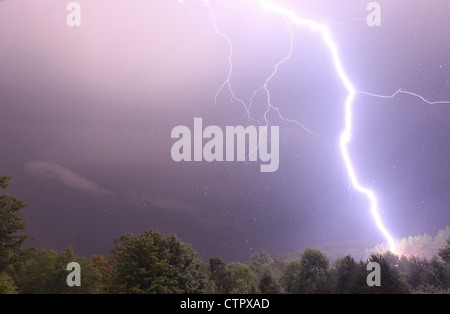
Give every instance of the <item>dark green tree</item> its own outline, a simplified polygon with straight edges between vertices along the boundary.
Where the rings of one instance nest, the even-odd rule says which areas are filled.
[[[400,275],[396,267],[392,267],[390,263],[386,259],[383,255],[379,254],[372,254],[369,258],[368,262],[365,266],[370,262],[375,262],[380,265],[381,281],[381,286],[370,286],[366,285],[362,290],[362,293],[375,294],[403,294],[409,292],[406,285],[400,280]],[[369,275],[370,271],[366,270],[366,276]]]
[[[111,283],[112,285],[113,269],[111,264],[108,259],[101,255],[95,255],[91,257],[92,267],[98,273],[99,279],[97,283],[96,282],[97,289],[99,293],[105,293],[112,290]]]
[[[366,285],[366,273],[363,262],[356,262],[354,258],[349,255],[345,257],[335,260],[332,271],[332,275],[334,286],[334,292],[340,294],[356,294],[361,293],[361,288]]]
[[[0,294],[18,294],[17,289],[13,280],[9,275],[4,272],[2,273],[0,273]]]
[[[21,266],[16,268],[13,277],[15,280],[19,293],[28,294],[78,294],[97,293],[101,292],[99,285],[101,282],[100,272],[94,266],[91,260],[76,255],[70,246],[60,253],[49,249],[37,250],[25,260]],[[66,282],[67,276],[71,273],[67,269],[67,265],[72,262],[76,262],[80,264],[81,272],[81,286],[77,286],[69,287]]]
[[[296,294],[301,293],[299,281],[301,269],[301,265],[299,261],[290,261],[284,269],[281,280],[284,289],[286,293],[292,294]]]
[[[268,265],[272,263],[272,259],[270,253],[265,250],[262,250],[252,253],[249,259],[248,264],[251,268],[254,273],[259,277],[261,277],[263,272],[264,272],[263,265]]]
[[[265,264],[261,266],[260,276],[258,286],[260,293],[265,294],[279,294],[283,292],[284,291],[279,281],[274,269],[271,265],[267,264]]]
[[[112,251],[111,263],[113,267],[112,292],[119,293],[160,293],[164,294],[175,293],[208,293],[210,288],[208,277],[203,263],[195,251],[188,244],[181,242],[174,234],[164,237],[159,233],[153,230],[146,230],[142,234],[135,236],[128,234],[122,236],[114,241],[115,247]]]
[[[417,257],[413,256],[408,259],[402,259],[402,264],[404,264],[405,271],[404,276],[404,280],[409,287],[413,290],[417,290],[421,286],[424,284],[425,274],[427,270],[428,266],[428,261],[425,259],[421,259]]]
[[[283,272],[282,279],[281,281],[284,287],[286,293],[304,294],[331,293],[332,289],[331,276],[329,270],[329,260],[323,253],[316,249],[306,248],[299,261],[291,261],[286,267]]]
[[[322,294],[325,293],[330,293],[332,290],[332,286],[330,281],[329,264],[329,260],[323,253],[316,249],[307,248],[302,255],[300,262],[300,266],[299,289],[300,293],[309,293],[307,294],[316,293]]]
[[[439,255],[445,263],[450,263],[450,236],[447,240],[447,245],[443,248],[439,250]]]
[[[284,290],[280,283],[282,272],[278,267],[280,265],[275,264],[269,252],[265,250],[261,250],[253,253],[250,257],[248,263],[254,274],[256,279],[258,288],[260,293],[267,294],[271,294],[282,293]]]
[[[23,243],[27,238],[27,236],[22,234],[17,233],[25,229],[26,225],[19,211],[28,206],[25,202],[7,194],[4,194],[0,196],[0,273],[7,271],[8,265],[12,265],[11,260],[15,254],[19,251]],[[0,179],[0,189],[7,189],[11,177],[3,176]]]
[[[450,281],[449,274],[446,267],[444,263],[440,262],[436,256],[430,260],[427,268],[422,277],[425,284],[426,285],[434,287],[439,290],[445,291],[450,288]]]
[[[240,263],[235,264],[237,265],[233,265],[231,272],[231,289],[230,293],[235,294],[253,294],[257,292],[255,276],[251,269],[248,265]]]
[[[224,259],[220,257],[215,256],[211,257],[209,261],[210,277],[213,282],[215,286],[215,292],[219,293],[224,294],[230,293],[232,288],[232,271],[228,268],[226,263]]]

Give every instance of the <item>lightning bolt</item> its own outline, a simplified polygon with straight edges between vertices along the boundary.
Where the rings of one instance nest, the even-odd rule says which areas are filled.
[[[430,105],[443,104],[450,104],[450,101],[431,101],[426,99],[422,96],[418,94],[409,91],[405,91],[400,89],[398,89],[391,95],[380,95],[371,93],[364,91],[358,91],[357,93],[379,98],[390,99],[394,98],[400,94],[404,94],[407,95],[412,96],[421,100],[421,101]]]
[[[215,96],[215,103],[217,106],[217,100],[220,94],[225,90],[229,92],[233,101],[241,104],[245,109],[248,118],[257,122],[251,115],[250,111],[256,96],[263,91],[268,105],[264,114],[265,125],[268,125],[267,115],[270,110],[274,110],[283,121],[292,122],[300,126],[307,132],[312,133],[305,125],[295,120],[291,120],[283,117],[281,110],[272,104],[270,91],[268,86],[273,77],[277,74],[279,67],[291,58],[293,47],[293,32],[288,22],[292,23],[299,26],[306,27],[320,35],[331,56],[335,70],[339,78],[347,92],[347,97],[343,105],[345,125],[339,139],[340,152],[352,187],[358,192],[365,196],[369,202],[369,209],[376,226],[388,243],[391,252],[395,253],[397,249],[394,239],[384,224],[381,217],[377,198],[374,191],[362,185],[359,180],[357,175],[350,155],[348,146],[352,139],[353,123],[353,108],[356,95],[360,94],[373,97],[389,99],[394,98],[400,94],[404,94],[415,97],[428,104],[450,104],[450,101],[429,101],[422,96],[412,92],[404,91],[399,89],[391,95],[380,95],[356,90],[345,70],[339,53],[337,44],[333,39],[327,25],[308,19],[298,17],[296,13],[289,9],[279,5],[274,4],[267,0],[257,0],[264,10],[280,15],[286,20],[290,34],[290,48],[288,54],[274,66],[273,72],[268,76],[263,85],[255,90],[248,104],[242,99],[238,97],[234,91],[231,83],[231,79],[233,74],[233,46],[231,38],[220,30],[217,24],[217,20],[214,14],[209,0],[198,0],[205,5],[213,21],[213,25],[215,32],[227,42],[229,49],[228,60],[229,66],[229,70],[226,78],[219,88]]]
[[[239,103],[244,107],[246,114],[245,114],[249,119],[258,123],[262,123],[251,116],[251,108],[255,99],[259,93],[263,91],[265,93],[267,101],[267,107],[264,116],[265,126],[268,127],[268,122],[267,115],[271,109],[274,110],[281,119],[286,122],[291,122],[300,126],[309,133],[314,133],[303,124],[295,120],[288,119],[283,116],[280,109],[272,104],[270,91],[268,87],[269,83],[276,75],[280,66],[291,58],[293,47],[293,32],[288,23],[287,25],[290,33],[290,46],[288,55],[286,56],[274,66],[273,72],[268,76],[263,85],[256,89],[253,93],[248,104],[241,98],[237,97],[232,87],[231,80],[233,73],[233,53],[234,53],[232,41],[230,37],[219,29],[217,23],[217,19],[208,0],[199,0],[205,4],[213,22],[213,26],[216,33],[226,41],[229,48],[228,60],[229,68],[226,79],[221,85],[215,95],[215,105],[217,105],[219,95],[225,90],[229,92],[233,101]],[[183,0],[179,1],[183,3]]]
[[[354,189],[367,197],[370,204],[370,211],[377,227],[388,242],[392,252],[396,252],[396,245],[392,236],[385,226],[381,218],[377,199],[375,193],[370,189],[363,186],[359,181],[355,171],[354,166],[350,157],[348,146],[352,138],[353,120],[353,106],[355,97],[357,92],[344,69],[342,63],[338,50],[337,45],[332,38],[328,27],[324,24],[317,23],[312,20],[299,18],[293,11],[280,6],[275,5],[267,1],[261,0],[260,2],[265,9],[282,15],[288,18],[295,24],[309,27],[312,31],[316,31],[320,33],[324,42],[330,53],[337,73],[347,92],[347,98],[344,104],[345,120],[345,127],[340,136],[340,148],[342,157],[351,183]]]

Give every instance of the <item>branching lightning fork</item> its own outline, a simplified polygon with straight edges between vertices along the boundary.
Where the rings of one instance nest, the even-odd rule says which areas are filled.
[[[356,90],[344,69],[338,50],[336,42],[333,39],[327,26],[309,19],[299,18],[293,10],[274,4],[267,0],[258,0],[257,2],[266,10],[282,16],[287,21],[299,26],[307,27],[312,31],[317,32],[321,37],[331,56],[336,71],[341,81],[347,92],[347,96],[343,106],[345,118],[345,127],[341,134],[339,143],[341,153],[351,184],[356,191],[366,196],[370,204],[370,212],[377,227],[387,241],[389,245],[391,252],[396,252],[396,245],[394,239],[385,226],[381,218],[377,198],[373,190],[365,187],[359,182],[349,151],[348,146],[352,138],[353,122],[353,106],[356,95],[363,94],[372,97],[385,98],[387,99],[396,97],[399,94],[405,94],[416,97],[428,104],[450,104],[450,101],[438,101],[432,102],[417,94],[408,91],[398,90],[391,95],[387,96]],[[308,132],[313,133],[305,125],[297,121],[284,118],[278,108],[272,104],[270,92],[268,86],[273,77],[277,74],[279,67],[290,59],[293,48],[293,34],[292,29],[288,27],[291,37],[290,48],[286,57],[276,64],[273,71],[267,78],[262,86],[255,90],[248,104],[242,99],[236,96],[231,83],[233,71],[233,45],[229,36],[221,31],[218,26],[216,17],[208,0],[198,0],[205,4],[212,19],[214,28],[217,34],[221,37],[225,39],[229,47],[229,53],[228,57],[229,69],[226,80],[222,83],[215,96],[216,105],[218,97],[226,88],[231,95],[232,100],[243,105],[249,119],[256,120],[251,117],[250,110],[254,100],[258,93],[264,92],[267,100],[267,108],[264,114],[266,126],[268,125],[267,115],[270,110],[274,110],[280,118],[284,121],[296,123]]]
[[[383,223],[381,218],[377,199],[373,191],[361,185],[355,172],[353,164],[349,154],[348,145],[352,138],[353,118],[353,103],[356,95],[356,91],[348,76],[344,70],[341,59],[339,55],[336,43],[334,42],[326,25],[317,23],[311,20],[297,17],[295,13],[285,8],[272,4],[267,1],[260,1],[265,9],[278,13],[289,18],[295,24],[309,27],[312,31],[317,31],[321,34],[325,44],[328,48],[332,58],[334,65],[336,71],[347,91],[348,95],[344,105],[345,115],[345,128],[341,134],[340,139],[340,148],[347,172],[354,189],[363,194],[367,197],[370,203],[370,211],[376,225],[390,245],[390,250],[395,253],[396,249],[395,241]]]

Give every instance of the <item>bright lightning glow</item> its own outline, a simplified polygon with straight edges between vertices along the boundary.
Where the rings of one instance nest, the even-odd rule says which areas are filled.
[[[369,93],[370,92],[359,91],[358,94],[363,94],[374,97],[381,98],[390,99],[395,97],[399,94],[404,94],[412,96],[420,99],[424,102],[431,105],[442,104],[450,104],[450,101],[430,101],[426,99],[422,96],[413,92],[405,91],[399,89],[394,93],[393,94],[388,96]]]
[[[275,12],[287,17],[293,22],[298,25],[304,25],[309,27],[313,30],[321,33],[323,39],[331,54],[334,65],[338,75],[347,90],[348,95],[344,105],[345,109],[345,128],[340,137],[340,148],[347,172],[353,187],[359,192],[365,195],[368,199],[370,203],[370,212],[378,228],[389,243],[391,252],[395,253],[396,249],[395,241],[382,222],[378,205],[378,201],[373,191],[361,185],[356,175],[352,161],[349,154],[348,145],[352,138],[353,118],[353,103],[356,95],[356,91],[343,68],[336,44],[331,37],[330,33],[326,25],[317,23],[311,20],[298,18],[295,13],[285,8],[273,4],[264,0],[259,1],[266,10]]]
[[[297,25],[309,27],[313,31],[317,31],[321,36],[331,55],[334,65],[336,71],[347,92],[347,97],[344,105],[345,123],[345,127],[340,137],[340,150],[351,183],[355,190],[366,196],[370,204],[370,212],[374,220],[377,227],[381,232],[389,244],[391,252],[396,252],[396,247],[394,239],[384,225],[380,215],[380,210],[378,206],[378,201],[373,191],[361,185],[356,174],[349,152],[348,147],[352,137],[353,121],[353,105],[356,94],[361,92],[357,92],[354,87],[344,69],[338,51],[337,45],[333,39],[328,28],[325,24],[321,24],[309,19],[300,18],[292,11],[286,8],[274,4],[266,0],[259,0],[259,2],[265,10],[278,14]],[[276,75],[279,66],[285,62],[290,58],[292,50],[292,33],[291,28],[291,44],[289,54],[275,66],[274,70],[261,87],[254,92],[249,105],[243,100],[236,96],[231,85],[231,78],[233,70],[233,64],[232,60],[233,52],[233,47],[231,39],[225,34],[218,29],[217,20],[213,12],[208,0],[201,0],[207,7],[214,22],[214,29],[219,36],[224,38],[229,46],[229,53],[228,57],[229,65],[229,70],[227,78],[222,84],[215,96],[216,104],[218,95],[226,88],[230,93],[233,100],[239,102],[245,107],[248,116],[250,119],[250,107],[257,93],[261,91],[265,92],[267,100],[267,109],[264,115],[266,124],[268,124],[267,115],[270,109],[275,110],[282,120],[298,123],[306,130],[311,133],[304,125],[296,121],[284,119],[282,116],[279,109],[272,105],[268,85],[271,79]],[[409,93],[424,100],[421,96]],[[374,94],[364,93],[373,96],[379,96]],[[390,97],[395,97],[395,94]]]

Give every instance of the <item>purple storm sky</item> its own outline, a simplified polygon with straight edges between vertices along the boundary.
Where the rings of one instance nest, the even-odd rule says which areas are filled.
[[[277,172],[261,174],[258,162],[174,162],[171,157],[171,130],[179,124],[193,128],[194,117],[202,117],[204,125],[231,126],[256,124],[225,89],[214,99],[229,70],[227,41],[215,32],[213,20],[202,1],[152,0],[81,0],[81,27],[70,27],[66,24],[68,0],[5,0],[0,4],[0,174],[13,176],[8,193],[25,200],[31,206],[23,211],[27,224],[27,233],[36,238],[30,245],[60,250],[70,245],[81,255],[103,254],[112,248],[111,240],[126,232],[140,233],[149,227],[164,233],[175,232],[183,241],[191,243],[204,259],[217,254],[229,260],[246,260],[254,250],[267,249],[273,254],[285,253],[328,242],[367,239],[385,241],[370,216],[367,199],[351,190],[339,149],[339,136],[344,126],[343,105],[346,93],[333,68],[329,53],[320,37],[307,29],[293,25],[293,54],[270,82],[271,99],[280,109],[284,117],[302,122],[313,134],[294,123],[282,121],[273,110],[268,115],[270,125],[280,126],[280,164]],[[384,222],[395,237],[436,232],[450,223],[450,104],[428,104],[407,94],[387,99],[358,95],[355,101],[355,129],[350,151],[362,183],[375,191],[378,196]],[[450,100],[450,1],[377,1],[382,7],[382,26],[370,28],[365,21],[368,1],[282,1],[300,16],[327,23],[338,46],[344,67],[356,90],[391,96],[398,89],[414,92],[431,101]],[[284,18],[261,9],[257,1],[210,1],[218,26],[233,41],[233,74],[231,81],[237,96],[247,101],[289,51],[290,34]],[[252,107],[252,116],[263,124],[264,98],[261,93]]]

